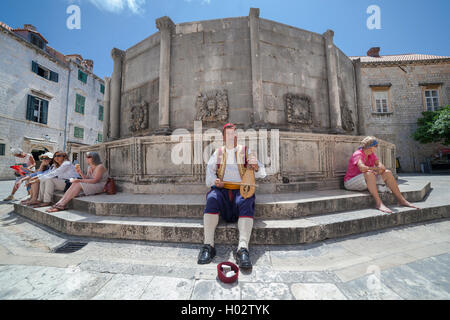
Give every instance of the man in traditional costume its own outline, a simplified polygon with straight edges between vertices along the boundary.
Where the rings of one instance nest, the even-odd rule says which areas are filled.
[[[252,151],[244,145],[237,145],[237,136],[235,132],[235,126],[228,122],[223,128],[223,132],[224,146],[217,149],[211,157],[208,162],[206,173],[206,185],[211,188],[207,195],[206,206],[204,213],[204,245],[201,249],[198,258],[198,264],[205,264],[210,263],[217,253],[214,247],[214,234],[219,221],[219,215],[227,222],[237,222],[239,233],[239,244],[235,256],[237,264],[242,268],[251,268],[252,266],[249,255],[248,246],[253,226],[255,202],[255,194],[245,199],[241,194],[240,190],[242,179],[247,170],[254,170],[255,174],[254,178],[264,178],[266,174],[264,167],[256,158]]]

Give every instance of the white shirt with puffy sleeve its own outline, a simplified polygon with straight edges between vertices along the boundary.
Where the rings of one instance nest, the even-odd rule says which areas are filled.
[[[226,162],[226,166],[223,180],[233,182],[240,182],[242,181],[240,176],[235,154],[236,149],[236,148],[226,150],[227,157]],[[217,172],[217,158],[218,150],[217,148],[210,158],[207,165],[205,182],[208,187],[215,185],[215,181],[217,178],[216,170]],[[259,168],[258,172],[255,172],[255,178],[262,178],[266,177],[266,172],[263,164],[257,161]],[[247,155],[252,153],[248,147],[247,151]]]

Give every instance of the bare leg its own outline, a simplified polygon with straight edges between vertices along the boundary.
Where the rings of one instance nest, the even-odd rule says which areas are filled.
[[[31,190],[30,188],[31,193],[31,197],[30,201],[25,204],[29,205],[35,205],[40,203],[37,199],[39,195],[39,190],[40,184],[38,183],[35,183],[31,184]]]
[[[15,183],[11,193],[11,195],[14,195],[20,186],[20,184]]]
[[[378,193],[378,191],[376,183],[376,178],[373,172],[366,172],[365,174],[364,172],[364,177],[369,191],[374,198],[376,202],[376,208],[381,211],[384,212],[388,213],[392,213],[392,211],[383,204],[381,199]]]
[[[390,188],[394,195],[397,199],[400,205],[401,205],[414,208],[419,209],[419,208],[413,205],[406,200],[403,196],[400,191],[397,183],[395,179],[395,178],[390,170],[387,170],[381,175],[387,186]]]
[[[69,201],[76,197],[80,192],[81,192],[82,188],[80,183],[73,183],[69,189],[67,190],[62,199],[59,200],[55,205],[55,206],[60,207],[65,207]]]

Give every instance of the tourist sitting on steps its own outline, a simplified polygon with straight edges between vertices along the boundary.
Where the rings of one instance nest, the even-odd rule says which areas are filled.
[[[42,161],[40,167],[37,172],[33,173],[22,178],[18,183],[19,185],[23,182],[25,182],[31,198],[21,201],[21,204],[26,205],[30,205],[37,202],[37,200],[39,193],[39,183],[30,184],[29,182],[32,178],[48,173],[52,170],[54,170],[53,161],[53,155],[50,151],[46,153],[39,156],[40,160]]]
[[[52,199],[54,191],[57,190],[63,191],[66,187],[66,183],[72,178],[78,178],[79,176],[75,170],[74,165],[69,161],[66,153],[62,151],[56,151],[53,158],[55,169],[48,173],[31,179],[30,182],[32,184],[36,183],[40,183],[38,200],[33,206],[33,208],[50,206],[52,202]]]
[[[245,146],[237,144],[237,137],[234,124],[229,123],[224,126],[223,131],[224,146],[216,150],[209,160],[207,165],[206,174],[206,185],[212,188],[207,195],[206,203],[206,207],[204,211],[204,246],[202,247],[198,256],[198,264],[206,264],[211,262],[216,253],[214,246],[214,240],[215,230],[219,221],[219,215],[227,222],[237,222],[239,234],[239,244],[235,256],[237,264],[242,268],[249,268],[252,266],[249,255],[248,246],[253,226],[254,211],[255,205],[255,194],[245,199],[240,193],[240,187],[226,182],[240,183],[246,169],[253,169],[256,173],[254,178],[264,178],[266,175],[265,170],[263,165],[257,161],[255,156]]]
[[[11,152],[15,157],[15,164],[17,165],[22,164],[26,170],[32,172],[35,170],[35,166],[36,164],[34,159],[32,155],[30,154],[25,153],[19,148],[14,148],[10,150],[12,151]],[[9,201],[14,200],[14,195],[20,186],[21,185],[16,183],[23,178],[20,176],[16,178],[16,182],[14,185],[11,194],[6,198],[2,200],[4,201]]]
[[[66,210],[66,206],[68,202],[83,192],[85,196],[102,193],[108,178],[109,177],[107,169],[102,164],[99,154],[96,152],[88,152],[86,155],[86,160],[89,167],[87,174],[85,176],[78,165],[76,165],[76,172],[81,175],[82,179],[75,179],[71,180],[72,183],[70,187],[65,193],[63,197],[54,205],[45,211],[48,212],[56,212]]]
[[[384,205],[379,195],[377,185],[382,185],[385,183],[397,199],[400,205],[419,209],[419,208],[411,204],[402,196],[397,183],[391,171],[386,169],[380,161],[375,153],[378,145],[376,138],[372,136],[368,136],[362,140],[360,148],[354,152],[348,162],[348,168],[344,180],[344,187],[348,190],[358,191],[369,190],[369,191],[375,200],[377,209],[386,213],[393,213],[390,209]]]

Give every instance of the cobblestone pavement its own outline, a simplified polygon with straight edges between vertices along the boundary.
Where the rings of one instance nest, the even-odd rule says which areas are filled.
[[[15,214],[11,203],[0,202],[0,299],[131,299],[192,300],[205,299],[209,300],[316,299],[387,299],[391,300],[416,299],[450,300],[450,223],[448,219],[394,228],[306,245],[280,246],[250,246],[250,252],[254,266],[251,272],[241,270],[238,281],[233,284],[223,284],[217,278],[216,265],[222,261],[234,261],[232,251],[234,246],[218,245],[216,257],[212,264],[200,266],[196,262],[200,245],[159,243],[134,241],[115,241],[69,237],[38,225]],[[419,175],[407,178],[432,180],[433,192],[448,192],[450,185],[450,176],[442,175],[429,176]],[[52,253],[54,249],[69,240],[89,242],[80,250],[71,254]],[[14,181],[0,181],[0,199],[6,198]],[[16,198],[24,198],[25,192],[20,188]]]

